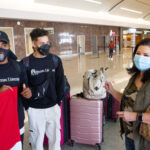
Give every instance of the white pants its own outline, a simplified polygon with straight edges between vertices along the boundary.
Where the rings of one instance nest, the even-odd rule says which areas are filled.
[[[30,140],[32,146],[32,150],[44,150],[43,147],[44,136],[46,132],[46,134],[49,140],[49,150],[61,150],[60,145],[60,118],[61,112],[60,108],[58,104],[57,104],[54,106],[49,108],[43,109],[37,109],[29,107],[28,111],[27,109],[29,121]]]

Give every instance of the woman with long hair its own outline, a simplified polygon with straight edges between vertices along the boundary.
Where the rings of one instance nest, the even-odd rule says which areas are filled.
[[[132,76],[131,77],[128,84],[123,93],[123,94],[115,90],[110,82],[106,82],[105,87],[108,92],[114,96],[117,100],[121,102],[120,111],[121,112],[117,112],[117,113],[120,118],[121,131],[121,135],[125,134],[125,142],[126,150],[150,150],[150,141],[140,134],[140,128],[142,123],[145,123],[150,125],[150,113],[145,112],[150,105],[150,39],[146,38],[141,41],[137,44],[133,53],[133,64],[132,68],[127,69],[128,73]]]

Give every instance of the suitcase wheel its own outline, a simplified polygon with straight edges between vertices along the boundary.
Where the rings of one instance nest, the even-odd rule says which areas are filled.
[[[96,146],[97,144],[98,150],[101,150],[101,144],[97,143]]]
[[[73,148],[75,142],[73,141],[75,140],[71,140],[70,143]]]

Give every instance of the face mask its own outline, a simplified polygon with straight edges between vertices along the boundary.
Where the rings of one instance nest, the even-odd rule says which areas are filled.
[[[38,49],[39,53],[42,55],[47,56],[49,54],[49,50],[51,46],[48,44],[47,44],[40,46]]]
[[[5,60],[9,53],[9,50],[7,49],[0,48],[0,62],[3,62]]]
[[[150,57],[143,56],[135,55],[134,60],[135,66],[136,66],[138,70],[142,71],[146,71],[146,70],[150,69]]]

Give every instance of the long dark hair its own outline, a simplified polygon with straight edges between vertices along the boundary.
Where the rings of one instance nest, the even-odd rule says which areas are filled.
[[[142,40],[136,45],[136,46],[133,52],[132,59],[133,59],[136,53],[138,48],[140,47],[138,46],[149,46],[150,48],[150,38],[146,38]],[[129,74],[134,75],[138,75],[140,72],[136,67],[134,63],[134,62],[133,60],[133,64],[132,68],[128,68],[127,71]],[[143,75],[142,81],[143,83],[150,79],[150,69],[146,70],[144,73],[144,77]]]

